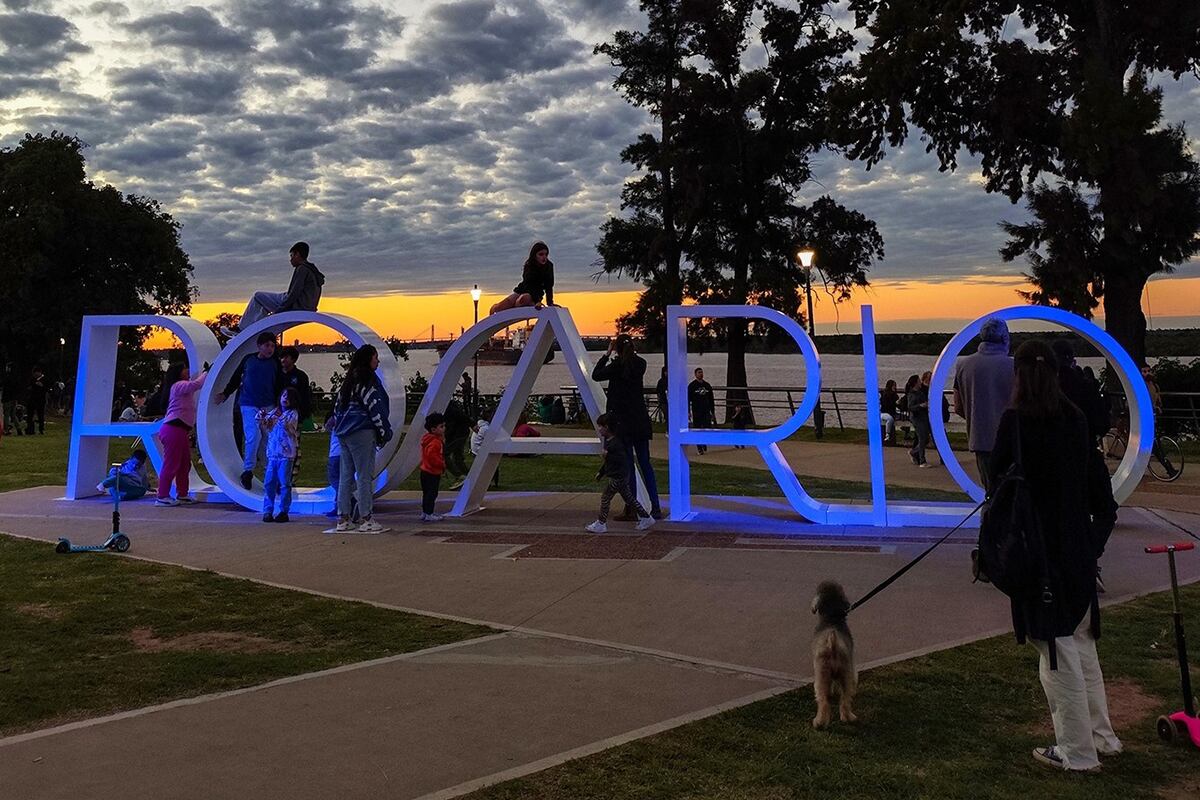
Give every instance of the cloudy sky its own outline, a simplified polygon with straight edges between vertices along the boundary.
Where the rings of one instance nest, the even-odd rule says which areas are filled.
[[[138,0],[0,0],[0,144],[12,146],[25,131],[64,130],[87,141],[90,174],[121,189],[155,197],[183,223],[184,246],[193,259],[202,302],[228,301],[287,281],[286,249],[294,239],[308,240],[335,296],[401,292],[417,295],[459,289],[477,282],[492,294],[510,289],[532,239],[549,241],[562,288],[587,289],[599,226],[616,207],[621,184],[630,175],[617,154],[647,123],[611,90],[611,69],[590,50],[617,28],[638,25],[637,13],[623,0],[397,0],[381,3],[335,0],[242,0],[175,6]],[[1019,272],[1019,266],[999,266],[997,220],[1020,218],[1020,210],[983,192],[970,164],[954,175],[941,174],[917,144],[870,172],[831,155],[820,161],[814,195],[825,192],[875,218],[886,240],[887,258],[872,273],[878,281],[920,281]],[[1200,83],[1190,78],[1168,89],[1167,118],[1196,123]]]

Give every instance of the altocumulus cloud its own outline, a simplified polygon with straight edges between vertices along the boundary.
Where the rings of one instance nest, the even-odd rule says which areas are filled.
[[[90,170],[98,179],[157,198],[181,221],[204,300],[237,299],[260,284],[274,285],[286,277],[285,248],[297,238],[308,238],[335,294],[454,289],[477,282],[496,292],[508,290],[533,238],[549,241],[565,287],[587,288],[600,224],[616,208],[628,169],[619,162],[619,151],[648,125],[643,113],[626,105],[611,89],[612,71],[591,49],[615,29],[639,25],[636,1],[626,0],[229,0],[168,6],[154,0],[0,0],[0,137],[9,145],[26,131],[64,130],[89,143]],[[870,173],[831,154],[821,158],[814,195],[827,191],[879,221],[890,256],[876,274],[900,277],[964,275],[997,268],[998,219],[1018,217],[1020,210],[982,192],[969,165],[946,176],[918,146],[894,155]],[[1194,109],[1193,86],[1167,93],[1169,109]]]

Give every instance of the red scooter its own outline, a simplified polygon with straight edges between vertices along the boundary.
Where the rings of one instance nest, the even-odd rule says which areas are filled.
[[[1166,743],[1182,743],[1188,740],[1196,747],[1200,749],[1200,721],[1197,717],[1190,677],[1175,561],[1175,552],[1195,549],[1190,541],[1167,545],[1158,545],[1144,548],[1147,554],[1167,553],[1168,557],[1174,604],[1173,617],[1184,704],[1184,710],[1158,717],[1157,731],[1160,738]]]

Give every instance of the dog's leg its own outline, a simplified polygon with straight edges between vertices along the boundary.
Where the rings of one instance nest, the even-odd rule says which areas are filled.
[[[832,715],[829,699],[829,679],[827,665],[816,659],[814,665],[815,670],[814,687],[817,711],[812,723],[814,728],[819,729],[827,727],[830,723]]]
[[[852,669],[848,671],[840,701],[839,713],[841,721],[846,722],[854,722],[858,719],[852,710],[852,702],[857,689],[857,677],[856,670]]]

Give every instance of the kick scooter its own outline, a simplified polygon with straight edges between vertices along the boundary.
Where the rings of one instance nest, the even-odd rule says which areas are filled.
[[[1167,553],[1173,596],[1173,620],[1184,705],[1183,710],[1159,717],[1157,721],[1157,731],[1160,738],[1166,743],[1190,743],[1200,749],[1200,720],[1196,716],[1195,699],[1192,691],[1180,600],[1175,558],[1175,552],[1194,550],[1194,545],[1189,542],[1179,543],[1146,547],[1145,552],[1149,554]]]
[[[114,499],[114,507],[112,517],[112,532],[104,542],[98,545],[74,545],[66,538],[60,538],[55,549],[56,553],[98,552],[108,550],[124,553],[130,549],[130,539],[120,531],[120,464],[113,464],[117,468],[116,477],[116,484],[110,491]]]

